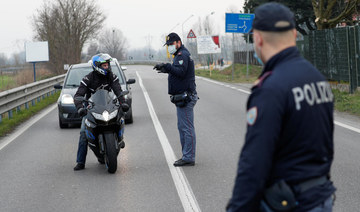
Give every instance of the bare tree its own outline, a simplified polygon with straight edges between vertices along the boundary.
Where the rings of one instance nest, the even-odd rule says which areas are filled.
[[[6,64],[7,66],[8,60],[7,56],[3,53],[0,53],[0,67],[4,67]]]
[[[125,37],[120,29],[106,29],[101,35],[99,39],[99,43],[98,45],[101,52],[107,53],[116,58],[120,60],[125,59],[126,48],[128,47],[127,39]]]
[[[86,57],[85,55],[85,60],[87,60],[92,59],[90,58],[96,54],[100,53],[99,45],[98,45],[97,41],[92,41],[94,42],[91,42],[87,50]]]
[[[342,22],[346,22],[348,17],[350,16],[350,17],[354,14],[356,9],[360,2],[360,0],[312,0],[312,4],[314,11],[316,17],[315,22],[317,26],[317,29],[321,30],[322,29],[332,28],[336,27],[336,25]]]
[[[70,64],[79,63],[81,60],[81,52],[84,45],[89,39],[93,38],[101,27],[106,17],[104,15],[99,9],[94,0],[55,0],[51,2],[44,2],[43,6],[38,10],[36,15],[33,18],[33,26],[36,34],[34,39],[42,41],[48,41],[49,45],[50,68],[53,72],[60,73],[63,71],[63,64]]]

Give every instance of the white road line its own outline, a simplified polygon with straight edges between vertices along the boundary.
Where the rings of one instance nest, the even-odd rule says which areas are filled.
[[[197,212],[201,211],[197,201],[189,183],[184,173],[182,168],[173,166],[173,163],[176,159],[174,152],[170,144],[159,120],[157,116],[150,98],[146,89],[143,84],[142,80],[138,72],[136,72],[138,78],[139,84],[143,92],[150,114],[160,142],[167,162],[170,171],[175,185],[184,209],[184,211],[188,212],[192,211]]]
[[[247,94],[251,94],[251,92],[241,89],[240,89],[223,84],[213,80],[202,77],[199,77],[197,76],[198,79],[201,79],[205,81],[219,85],[236,90]],[[360,129],[358,128],[353,127],[349,125],[342,123],[338,121],[334,120],[334,124],[347,129],[355,132],[360,133]]]
[[[6,139],[0,143],[0,150],[1,150],[13,141],[19,136],[32,126],[34,124],[45,116],[57,107],[57,106],[55,103],[54,105],[49,107],[49,108],[32,118],[31,118],[29,122],[28,122],[23,126],[8,137],[4,138]]]
[[[349,125],[336,121],[334,121],[334,125],[335,124],[344,128],[351,130],[355,132],[360,133],[360,129],[358,128],[353,127]]]

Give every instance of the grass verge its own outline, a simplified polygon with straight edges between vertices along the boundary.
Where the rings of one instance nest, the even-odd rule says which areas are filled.
[[[5,75],[0,75],[0,91],[6,90],[15,86],[16,84],[15,80],[13,76]]]
[[[211,77],[209,69],[198,69],[195,71],[195,75],[205,77],[216,80],[225,82],[242,83],[252,83],[257,79],[260,74],[262,70],[262,66],[249,65],[249,67],[248,78],[246,78],[247,67],[243,64],[235,64],[234,76],[234,80],[232,80],[232,66],[230,66],[221,71],[217,70],[212,70],[211,73]]]
[[[51,104],[55,103],[60,95],[60,91],[59,91],[54,94],[54,95],[47,97],[39,102],[38,102],[33,106],[29,105],[29,109],[23,109],[17,113],[15,109],[13,111],[13,118],[9,119],[3,116],[2,122],[0,124],[0,137],[4,136],[8,133],[12,131],[15,127],[27,120],[34,115]]]
[[[341,112],[346,112],[360,117],[360,92],[355,92],[354,94],[350,94],[347,92],[341,92],[340,90],[334,89],[333,88],[333,92],[335,101],[335,109]]]
[[[213,70],[210,78],[210,72],[208,69],[202,70],[204,69],[197,69],[194,73],[198,76],[206,77],[211,79],[224,82],[237,83],[253,83],[261,73],[262,67],[258,66],[249,65],[249,74],[247,79],[246,76],[246,65],[242,64],[235,64],[235,73],[233,82],[232,79],[232,66],[227,68],[222,71],[217,70]],[[334,105],[335,103],[335,110],[348,113],[360,117],[360,92],[356,92],[355,94],[350,94],[347,92],[342,92],[337,89],[333,89],[335,100]]]

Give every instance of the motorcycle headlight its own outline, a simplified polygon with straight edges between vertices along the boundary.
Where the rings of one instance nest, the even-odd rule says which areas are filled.
[[[95,119],[101,120],[106,122],[114,118],[114,116],[115,118],[118,112],[118,110],[116,110],[112,112],[109,115],[109,112],[105,110],[102,114],[100,114],[92,112],[92,116],[93,115]]]
[[[61,103],[64,104],[74,104],[74,100],[72,96],[69,94],[64,94],[63,96],[62,94]]]

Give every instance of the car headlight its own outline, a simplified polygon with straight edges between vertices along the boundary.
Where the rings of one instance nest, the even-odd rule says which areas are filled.
[[[93,115],[95,119],[104,121],[106,122],[114,118],[114,116],[115,118],[118,112],[118,110],[116,110],[112,112],[109,115],[109,112],[105,110],[102,114],[97,114],[99,113],[92,112],[92,116]]]
[[[64,104],[74,104],[74,100],[72,96],[69,94],[64,94],[63,96],[62,94],[61,103]]]

